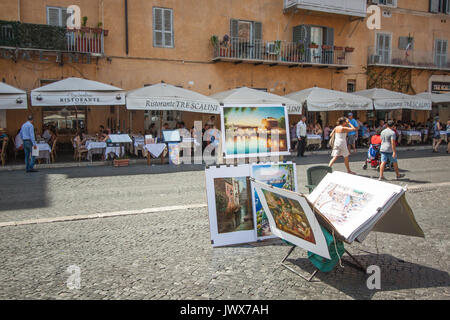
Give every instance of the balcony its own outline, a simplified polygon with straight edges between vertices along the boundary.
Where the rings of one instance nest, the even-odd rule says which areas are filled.
[[[367,0],[284,0],[284,10],[286,11],[294,9],[300,9],[321,12],[351,16],[362,17],[366,16]]]
[[[101,56],[104,52],[104,37],[107,33],[107,30],[90,28],[83,28],[79,30],[71,30],[61,27],[46,25],[34,24],[6,21],[0,21],[0,48],[30,50],[34,49],[44,51],[51,51],[90,54],[96,56]]]
[[[406,68],[432,70],[450,70],[450,61],[446,56],[440,55],[436,55],[434,51],[423,51],[411,50],[409,51],[397,49],[389,51],[381,51],[374,47],[369,47],[368,52],[368,66],[380,66],[389,67]]]
[[[308,45],[308,46],[297,43],[282,41],[268,41],[254,40],[250,41],[246,39],[236,38],[231,38],[226,44],[220,43],[213,44],[214,49],[212,61],[217,62],[221,61],[228,62],[232,62],[236,64],[243,63],[250,63],[256,65],[266,64],[270,66],[307,67],[346,69],[351,67],[351,59],[353,48],[348,48],[333,46]]]

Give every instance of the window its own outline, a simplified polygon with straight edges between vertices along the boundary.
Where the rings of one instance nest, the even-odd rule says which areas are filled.
[[[347,83],[347,91],[348,93],[352,93],[356,91],[356,80],[352,79],[353,80],[348,80]]]
[[[174,48],[173,25],[173,10],[171,9],[153,7],[153,47]]]
[[[396,8],[397,6],[397,0],[372,0],[372,3],[375,4],[387,6]]]
[[[450,14],[450,0],[430,0],[430,7],[429,11],[433,13],[445,13]]]
[[[389,34],[381,33],[377,33],[376,47],[379,63],[384,64],[390,64],[391,62],[391,35]]]
[[[261,59],[263,50],[262,35],[262,23],[253,21],[248,21],[232,19],[230,21],[230,28],[231,42],[233,47],[237,49],[236,56],[242,58],[257,59]]]
[[[329,27],[310,25],[300,25],[293,28],[293,42],[297,44],[301,44],[305,50],[304,51],[304,57],[302,57],[303,61],[330,64],[334,61],[333,55],[334,55],[333,49],[334,43],[334,29]],[[313,43],[319,46],[323,46],[325,45],[329,47],[329,49],[323,49],[322,47],[316,48],[309,48],[309,45]]]
[[[66,27],[67,21],[67,20],[69,16],[67,13],[67,8],[57,7],[52,7],[48,6],[47,9],[47,24],[55,26]]]
[[[435,52],[435,63],[439,68],[443,68],[446,67],[447,63],[448,40],[435,39],[435,49],[434,47]]]

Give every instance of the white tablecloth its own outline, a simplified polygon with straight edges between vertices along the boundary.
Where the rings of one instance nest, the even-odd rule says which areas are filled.
[[[128,134],[110,134],[109,137],[110,138],[112,143],[132,143],[132,141]]]
[[[144,139],[144,137],[135,137],[134,140],[134,146],[136,147],[143,146],[145,144]]]
[[[158,143],[154,144],[148,144],[144,146],[144,150],[148,151],[151,155],[155,158],[159,157],[165,149],[166,148],[166,144],[162,143]]]
[[[37,157],[34,158],[36,159],[46,159],[48,164],[50,161],[50,156],[51,148],[49,144],[45,143],[37,143],[36,145],[38,146],[39,150],[39,156]]]
[[[124,147],[106,147],[105,150],[105,159],[107,160],[109,158],[109,154],[112,153],[113,153],[118,157],[120,157],[124,152]]]
[[[408,136],[421,136],[421,132],[419,131],[402,131],[401,133]]]
[[[99,142],[91,141],[87,141],[86,144],[86,148],[87,150],[96,149],[106,148],[107,146],[106,142]]]

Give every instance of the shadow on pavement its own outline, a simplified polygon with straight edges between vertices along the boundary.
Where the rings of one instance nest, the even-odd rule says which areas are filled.
[[[343,263],[344,268],[340,268],[339,263],[331,272],[327,273],[318,272],[314,279],[333,287],[351,297],[355,299],[372,299],[374,294],[378,292],[440,287],[446,287],[450,286],[450,276],[448,272],[409,262],[398,259],[388,254],[365,254],[353,256],[357,259],[366,267],[373,265],[380,267],[381,275],[381,289],[374,289],[372,290],[367,287],[367,279],[371,276],[351,266],[348,264],[353,262],[348,255],[344,255],[342,261],[350,263]],[[311,262],[305,258],[288,259],[292,267],[301,273],[305,275],[311,274],[315,269]],[[299,276],[297,281],[304,281]]]

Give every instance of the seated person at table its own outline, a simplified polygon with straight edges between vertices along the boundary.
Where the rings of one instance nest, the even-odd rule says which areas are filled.
[[[48,142],[50,146],[53,146],[53,144],[57,137],[55,130],[53,127],[50,127],[48,131],[49,131],[50,135],[50,138]]]
[[[44,125],[42,136],[43,139],[48,143],[50,141],[51,135],[49,128],[49,126],[48,125]]]
[[[75,140],[76,145],[78,149],[86,149],[85,145],[86,139],[85,139],[82,131],[80,130],[78,130],[76,136],[74,140]]]
[[[110,131],[105,130],[103,133],[103,139],[100,140],[107,143],[111,143],[112,141],[109,136],[110,132]]]
[[[316,135],[318,135],[322,136],[323,131],[319,123],[316,123],[314,128],[313,133]]]
[[[24,149],[23,145],[23,141],[21,137],[20,136],[20,128],[17,132],[17,134],[15,138],[15,149],[18,150],[22,150]]]
[[[370,134],[369,132],[368,123],[366,122],[364,122],[360,128],[361,132],[360,140],[361,138],[361,143],[366,144],[368,143]]]
[[[0,128],[0,148],[2,145],[3,141],[7,139],[8,137],[8,136],[5,129],[4,128]]]
[[[156,128],[155,123],[152,123],[149,128],[148,133],[148,134],[152,135],[152,138],[156,138],[157,136],[157,132]]]

